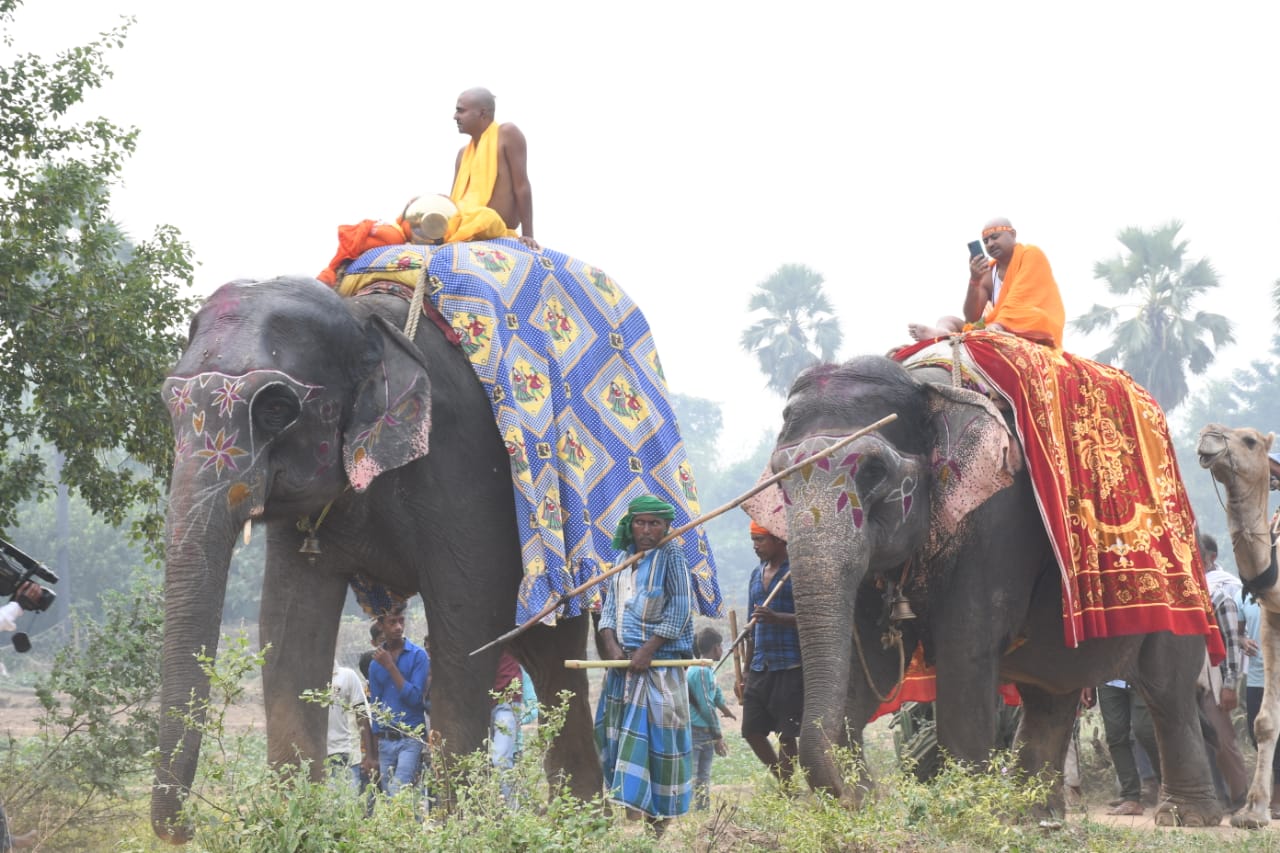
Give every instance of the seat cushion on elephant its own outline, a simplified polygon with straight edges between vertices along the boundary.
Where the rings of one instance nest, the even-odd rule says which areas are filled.
[[[416,287],[424,266],[428,264],[435,246],[403,243],[378,247],[365,251],[348,265],[338,285],[339,295],[350,296],[377,281],[390,281]]]

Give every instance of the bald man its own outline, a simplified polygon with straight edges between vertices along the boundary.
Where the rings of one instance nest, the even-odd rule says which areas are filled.
[[[451,196],[461,209],[467,203],[490,208],[500,216],[510,231],[520,230],[522,243],[535,250],[539,247],[533,236],[532,192],[527,170],[527,147],[524,135],[514,123],[503,123],[490,131],[495,116],[495,97],[488,89],[472,88],[458,96],[454,117],[459,133],[470,136],[472,140],[459,151],[455,165],[454,189]],[[493,165],[492,147],[496,147],[496,174],[488,173]]]
[[[1038,247],[1017,243],[1016,231],[1008,219],[996,218],[987,223],[982,232],[982,241],[986,254],[970,258],[970,280],[964,304],[964,319],[943,316],[934,327],[913,323],[907,329],[914,340],[921,341],[972,329],[985,329],[1013,334],[1057,348],[1062,348],[1065,313],[1060,293],[1046,256]]]

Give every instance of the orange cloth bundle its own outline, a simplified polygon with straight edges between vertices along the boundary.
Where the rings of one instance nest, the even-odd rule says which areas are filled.
[[[330,287],[335,287],[337,267],[344,261],[355,259],[369,249],[406,242],[406,236],[400,225],[377,220],[364,220],[353,225],[338,225],[338,250],[327,268],[318,274],[317,278]]]
[[[1016,244],[995,304],[984,313],[983,325],[998,324],[1011,333],[1039,342],[1049,343],[1058,350],[1062,347],[1065,313],[1060,293],[1046,256],[1036,246]]]

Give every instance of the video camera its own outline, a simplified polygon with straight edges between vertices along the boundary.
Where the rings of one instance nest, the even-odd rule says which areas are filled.
[[[0,596],[10,596],[10,602],[0,607],[0,630],[14,630],[17,618],[23,610],[42,612],[48,609],[55,601],[56,595],[53,591],[37,582],[34,578],[53,584],[58,582],[58,576],[54,572],[7,541],[0,539]],[[29,651],[32,645],[26,633],[18,632],[13,634],[14,649],[21,653]]]

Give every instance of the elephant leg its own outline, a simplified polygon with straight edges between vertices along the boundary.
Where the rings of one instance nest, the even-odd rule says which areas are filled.
[[[1028,775],[1035,775],[1048,770],[1053,774],[1053,783],[1048,800],[1040,806],[1047,812],[1042,817],[1063,817],[1066,813],[1062,777],[1063,767],[1079,704],[1080,693],[1077,689],[1064,694],[1054,694],[1034,685],[1018,684],[1023,704],[1023,713],[1014,741],[1020,769]]]
[[[1144,696],[1156,733],[1164,799],[1156,808],[1155,821],[1157,825],[1215,826],[1221,821],[1222,811],[1214,788],[1201,733],[1196,695],[1196,680],[1204,654],[1204,638],[1199,636],[1179,636],[1163,632],[1148,635],[1139,653],[1136,686]]]
[[[1261,613],[1259,643],[1264,665],[1264,690],[1261,708],[1254,722],[1254,735],[1257,747],[1257,757],[1254,775],[1245,807],[1231,817],[1231,825],[1240,828],[1262,828],[1269,824],[1274,781],[1273,763],[1280,729],[1280,613],[1264,609]]]
[[[269,760],[275,766],[310,760],[311,779],[318,781],[324,777],[328,708],[299,698],[305,690],[326,690],[332,679],[338,624],[347,588],[345,577],[315,571],[296,550],[296,535],[284,537],[288,541],[277,546],[274,535],[270,535],[260,611],[260,644],[266,651],[262,672]]]
[[[602,771],[593,736],[593,720],[589,703],[588,676],[586,671],[565,668],[563,661],[582,657],[586,644],[586,633],[590,624],[590,615],[584,615],[560,620],[555,627],[538,625],[528,631],[513,644],[513,650],[532,678],[541,704],[554,707],[559,701],[559,694],[567,690],[570,694],[564,725],[545,756],[544,767],[553,785],[563,773],[570,791],[578,798],[588,801],[602,790]]]

